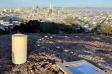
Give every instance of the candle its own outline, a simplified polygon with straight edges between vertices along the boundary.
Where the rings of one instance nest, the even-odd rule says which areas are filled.
[[[27,60],[27,35],[21,34],[15,34],[13,35],[12,36],[12,62],[15,64],[22,64],[26,62]]]

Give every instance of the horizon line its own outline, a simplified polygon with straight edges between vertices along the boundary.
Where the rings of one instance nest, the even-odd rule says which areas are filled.
[[[73,6],[53,6],[53,8],[102,8],[107,9],[111,9],[112,7],[85,7]],[[13,7],[0,7],[0,8],[4,8],[2,9],[7,8],[31,8],[35,7],[44,8],[50,8],[50,6],[40,6],[36,5],[38,6],[25,6]]]

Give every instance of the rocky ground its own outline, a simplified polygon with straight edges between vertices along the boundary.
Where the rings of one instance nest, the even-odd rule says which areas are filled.
[[[11,35],[1,35],[0,38],[0,74],[63,74],[63,72],[59,70],[59,68],[55,66],[55,64],[65,62],[67,62],[79,60],[85,60],[93,64],[99,68],[106,72],[106,74],[112,74],[112,37],[110,36],[97,35],[83,34],[64,35],[58,34],[59,35],[54,35],[46,34],[48,35],[42,34],[29,34],[28,37],[28,59],[26,63],[22,65],[16,65],[12,64],[11,59]]]

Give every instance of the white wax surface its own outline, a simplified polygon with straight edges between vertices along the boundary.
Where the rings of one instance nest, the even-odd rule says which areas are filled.
[[[15,64],[22,64],[26,62],[27,60],[27,35],[21,34],[15,34],[13,35],[12,36],[12,62]]]

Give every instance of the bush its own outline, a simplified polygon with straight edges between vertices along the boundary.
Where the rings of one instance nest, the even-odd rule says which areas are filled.
[[[101,23],[100,28],[101,33],[108,35],[112,35],[112,26],[109,24],[102,24]]]
[[[17,24],[14,28],[15,31],[18,31],[24,33],[34,33],[38,32],[39,28],[39,24],[40,25],[38,21],[39,20],[31,20],[25,23],[21,23],[20,26],[17,26]]]
[[[25,23],[21,23],[20,26],[16,26],[14,27],[14,31],[19,32],[17,31],[24,33],[38,33],[36,32],[45,33],[56,34],[63,33],[67,34],[74,33],[83,33],[84,32],[84,28],[77,24],[66,25],[66,24],[61,23],[47,22],[41,22],[34,20],[32,21],[30,21]]]
[[[102,26],[97,24],[92,30],[93,33],[101,34],[100,27],[100,26]]]
[[[77,24],[72,24],[74,25],[62,25],[64,26],[62,31],[67,34],[74,33],[83,33],[84,32],[84,28]]]
[[[41,23],[40,28],[39,26],[40,32],[45,33],[49,33],[54,34],[59,33],[59,25],[55,23],[45,22],[47,23],[43,22],[45,23]]]

